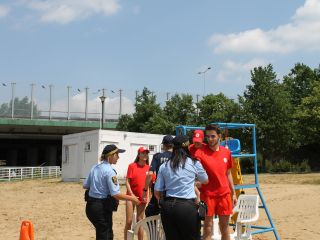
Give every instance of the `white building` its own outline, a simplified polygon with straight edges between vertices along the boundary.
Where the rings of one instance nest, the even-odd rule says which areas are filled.
[[[119,155],[120,157],[116,165],[112,166],[117,172],[119,178],[125,178],[128,166],[128,165],[134,161],[137,155],[137,149],[142,146],[146,147],[150,150],[149,159],[149,163],[151,163],[152,157],[155,153],[161,151],[161,144],[163,135],[119,131],[107,130],[95,130],[86,132],[67,135],[63,136],[62,157],[62,181],[79,181],[86,178],[92,166],[100,161],[101,154],[105,146],[109,144],[114,144],[119,148],[125,149],[127,151]]]

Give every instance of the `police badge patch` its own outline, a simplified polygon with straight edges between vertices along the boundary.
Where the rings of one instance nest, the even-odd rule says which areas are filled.
[[[118,181],[116,176],[113,176],[112,178],[112,182],[116,185],[118,185]]]

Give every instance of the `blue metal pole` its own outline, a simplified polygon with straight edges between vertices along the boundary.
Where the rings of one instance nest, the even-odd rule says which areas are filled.
[[[273,230],[274,235],[276,239],[276,240],[280,240],[280,238],[276,230],[274,225],[270,214],[268,209],[262,196],[262,194],[260,190],[260,187],[259,186],[255,188],[257,189],[257,190],[261,201],[267,215],[269,221]]]
[[[252,128],[252,137],[253,154],[255,155],[254,158],[254,165],[255,179],[255,183],[258,184],[259,184],[258,177],[258,162],[257,158],[256,141],[256,129],[254,125]]]

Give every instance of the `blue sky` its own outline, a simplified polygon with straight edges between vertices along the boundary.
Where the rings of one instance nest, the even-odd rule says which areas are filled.
[[[272,63],[280,79],[298,62],[302,62],[313,68],[319,65],[320,37],[320,0],[206,0],[200,1],[164,0],[160,1],[96,0],[0,0],[0,82],[4,83],[17,82],[17,87],[34,83],[38,86],[53,84],[57,90],[71,85],[74,89],[88,87],[93,91],[102,88],[117,90],[123,88],[125,93],[133,95],[135,90],[140,90],[145,86],[156,92],[173,92],[200,94],[204,93],[204,78],[197,72],[213,67],[205,75],[205,94],[222,92],[226,95],[233,98],[242,93],[250,82],[250,70],[256,66]]]

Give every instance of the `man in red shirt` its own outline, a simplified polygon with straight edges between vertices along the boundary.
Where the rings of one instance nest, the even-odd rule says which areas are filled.
[[[196,158],[199,159],[208,175],[209,181],[207,185],[200,186],[201,198],[208,206],[208,211],[204,223],[204,233],[203,240],[210,240],[212,235],[213,216],[218,215],[219,217],[219,223],[222,240],[230,240],[229,227],[229,218],[232,213],[233,205],[237,203],[231,171],[232,165],[232,159],[231,152],[227,149],[219,145],[220,142],[221,132],[217,125],[208,125],[205,129],[206,136],[208,144],[196,152]]]

